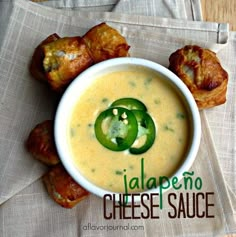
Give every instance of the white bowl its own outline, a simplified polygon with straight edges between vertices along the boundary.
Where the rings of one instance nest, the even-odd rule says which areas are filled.
[[[190,145],[184,160],[180,166],[170,179],[175,176],[180,180],[184,172],[188,171],[192,165],[199,149],[201,134],[201,123],[198,108],[192,95],[186,86],[176,75],[166,68],[154,62],[148,60],[130,57],[128,58],[121,58],[111,59],[97,64],[84,71],[71,83],[63,95],[57,109],[55,117],[55,123],[54,130],[55,142],[60,159],[65,168],[72,178],[87,190],[96,195],[102,197],[106,194],[114,194],[110,191],[102,189],[89,181],[83,176],[73,163],[73,159],[70,154],[69,146],[67,140],[67,127],[72,110],[78,100],[80,95],[97,77],[110,72],[132,67],[141,66],[150,69],[154,71],[163,77],[173,85],[182,97],[184,101],[190,116],[191,129],[190,138]],[[146,193],[159,193],[160,189],[158,188],[144,191]],[[135,196],[135,201],[139,201],[139,197]],[[115,194],[118,200],[118,193]],[[130,196],[128,200],[130,202]]]

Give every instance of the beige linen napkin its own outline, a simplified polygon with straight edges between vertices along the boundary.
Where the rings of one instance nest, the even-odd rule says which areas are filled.
[[[170,18],[180,19],[197,20],[201,20],[201,5],[200,0],[188,0],[190,1],[182,0],[175,1],[173,0],[112,0],[69,0],[65,1],[61,0],[32,0],[46,6],[57,8],[69,8],[74,10],[77,9],[81,11],[109,11],[132,14],[152,16],[156,16]]]
[[[235,194],[236,192],[236,176],[235,178],[236,170],[236,122],[235,124],[236,118],[236,69],[235,65],[236,43],[236,32],[230,32],[229,37],[229,41],[228,45],[219,52],[218,56],[226,69],[229,73],[229,80],[227,94],[227,103],[223,106],[216,107],[213,109],[205,111],[214,142],[218,157],[224,176],[228,184]]]
[[[0,116],[0,142],[1,148],[0,165],[0,175],[1,179],[0,188],[1,196],[0,219],[0,228],[3,236],[122,236],[198,236],[217,236],[235,231],[235,198],[232,192],[227,190],[217,158],[205,114],[201,112],[203,132],[201,146],[196,161],[191,169],[195,172],[196,177],[201,177],[203,181],[203,187],[202,192],[214,192],[212,201],[215,205],[212,209],[215,218],[197,219],[169,219],[166,215],[168,210],[166,200],[164,199],[165,208],[160,212],[160,219],[154,220],[106,221],[103,217],[102,200],[92,195],[72,210],[66,210],[60,207],[49,198],[42,185],[40,178],[46,168],[34,160],[24,150],[23,143],[32,127],[38,122],[53,116],[57,98],[44,86],[30,78],[27,67],[34,48],[38,43],[48,35],[55,32],[62,36],[81,35],[95,24],[104,21],[118,29],[127,39],[131,47],[132,56],[147,58],[167,66],[170,53],[188,43],[196,43],[217,50],[221,50],[219,54],[224,60],[224,64],[229,71],[231,77],[236,74],[229,57],[235,58],[235,36],[228,43],[227,25],[214,23],[202,23],[143,16],[134,16],[121,14],[85,12],[58,10],[42,7],[25,1],[19,0],[15,5],[0,56],[1,99]],[[137,231],[132,230],[110,231],[105,228],[95,231],[87,226],[115,226],[119,225],[124,229],[126,225],[140,227]],[[235,101],[235,81],[231,80],[229,85],[228,102],[230,112],[234,113],[233,105]],[[216,111],[226,117],[225,105]],[[229,140],[231,134],[220,134]],[[235,125],[230,122],[230,127]],[[235,183],[235,178],[230,178]],[[211,109],[210,115],[214,114]],[[186,194],[186,190],[181,193]]]

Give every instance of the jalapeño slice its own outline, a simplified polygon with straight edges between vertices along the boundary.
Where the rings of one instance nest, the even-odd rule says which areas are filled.
[[[129,150],[130,153],[133,154],[141,154],[147,151],[153,144],[155,140],[156,135],[156,131],[155,124],[149,114],[141,110],[132,110],[132,111],[135,116],[138,123],[138,133],[136,141],[138,141],[141,137],[145,136],[145,140],[143,144],[139,147],[137,147],[131,146]]]
[[[137,136],[138,132],[138,124],[136,118],[133,113],[129,110],[125,108],[119,107],[112,107],[100,113],[95,122],[95,134],[98,141],[105,147],[111,150],[116,151],[122,151],[127,149],[131,147]]]
[[[137,99],[126,97],[128,98],[122,98],[117,100],[112,103],[110,107],[114,107],[117,106],[126,108],[130,110],[140,110],[147,111],[147,109],[145,105],[145,104]]]

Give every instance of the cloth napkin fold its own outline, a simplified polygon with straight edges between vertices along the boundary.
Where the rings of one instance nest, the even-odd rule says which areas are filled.
[[[66,1],[58,0],[48,0],[44,1],[32,0],[44,6],[49,6],[55,8],[69,8],[74,10],[76,9],[84,11],[110,11],[122,13],[151,16],[156,16],[169,18],[193,20],[197,21],[202,19],[201,10],[201,4],[200,0],[189,0],[191,1],[179,0],[180,1],[166,0],[163,1],[159,0],[70,0]]]
[[[168,211],[166,198],[164,198],[165,208],[161,211],[159,220],[129,220],[129,226],[141,226],[137,231],[131,230],[112,231],[88,229],[89,224],[94,226],[117,225],[126,226],[128,221],[118,220],[107,222],[102,215],[102,203],[101,199],[92,195],[72,210],[65,210],[53,202],[47,195],[40,179],[46,168],[30,156],[24,149],[24,142],[32,128],[39,122],[53,117],[58,98],[54,95],[44,86],[30,77],[27,66],[34,49],[40,41],[50,34],[56,32],[61,36],[83,35],[90,28],[94,25],[104,21],[117,29],[124,35],[131,46],[131,56],[147,58],[168,67],[168,57],[172,52],[186,44],[194,43],[215,50],[232,77],[236,74],[231,58],[236,58],[235,44],[236,36],[229,33],[227,24],[193,22],[186,19],[178,20],[140,15],[117,13],[82,11],[72,11],[68,9],[57,9],[49,8],[23,0],[15,1],[14,7],[0,54],[0,89],[1,93],[0,120],[0,180],[0,203],[0,229],[4,236],[109,236],[179,236],[218,236],[236,231],[235,214],[235,179],[232,174],[235,170],[235,164],[232,160],[232,152],[235,147],[235,139],[229,139],[235,136],[235,123],[231,121],[235,118],[235,80],[229,80],[228,97],[227,104],[211,110],[201,112],[203,134],[200,149],[197,157],[191,170],[204,181],[202,192],[210,192],[214,193],[212,200],[214,204],[213,213],[216,218],[194,219],[170,219],[165,216]],[[226,169],[227,185],[222,172],[221,167],[224,162],[219,158],[219,154],[227,157],[233,166]],[[224,141],[228,141],[225,154],[222,149],[227,145],[223,142],[219,149],[218,144],[222,137]],[[126,1],[122,1],[113,9],[124,9],[124,5]],[[214,128],[223,123],[223,127],[220,131]],[[222,116],[227,119],[226,123],[222,120]],[[181,191],[185,196],[188,191]],[[217,146],[213,146],[216,138]],[[230,118],[226,118],[230,112]],[[224,134],[226,128],[228,132]]]

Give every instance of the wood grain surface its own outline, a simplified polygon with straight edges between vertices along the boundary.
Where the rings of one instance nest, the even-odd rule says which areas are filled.
[[[230,25],[230,30],[232,31],[236,31],[236,1],[234,0],[201,0],[202,9],[203,15],[203,19],[206,21],[218,22],[223,23],[229,23]]]

